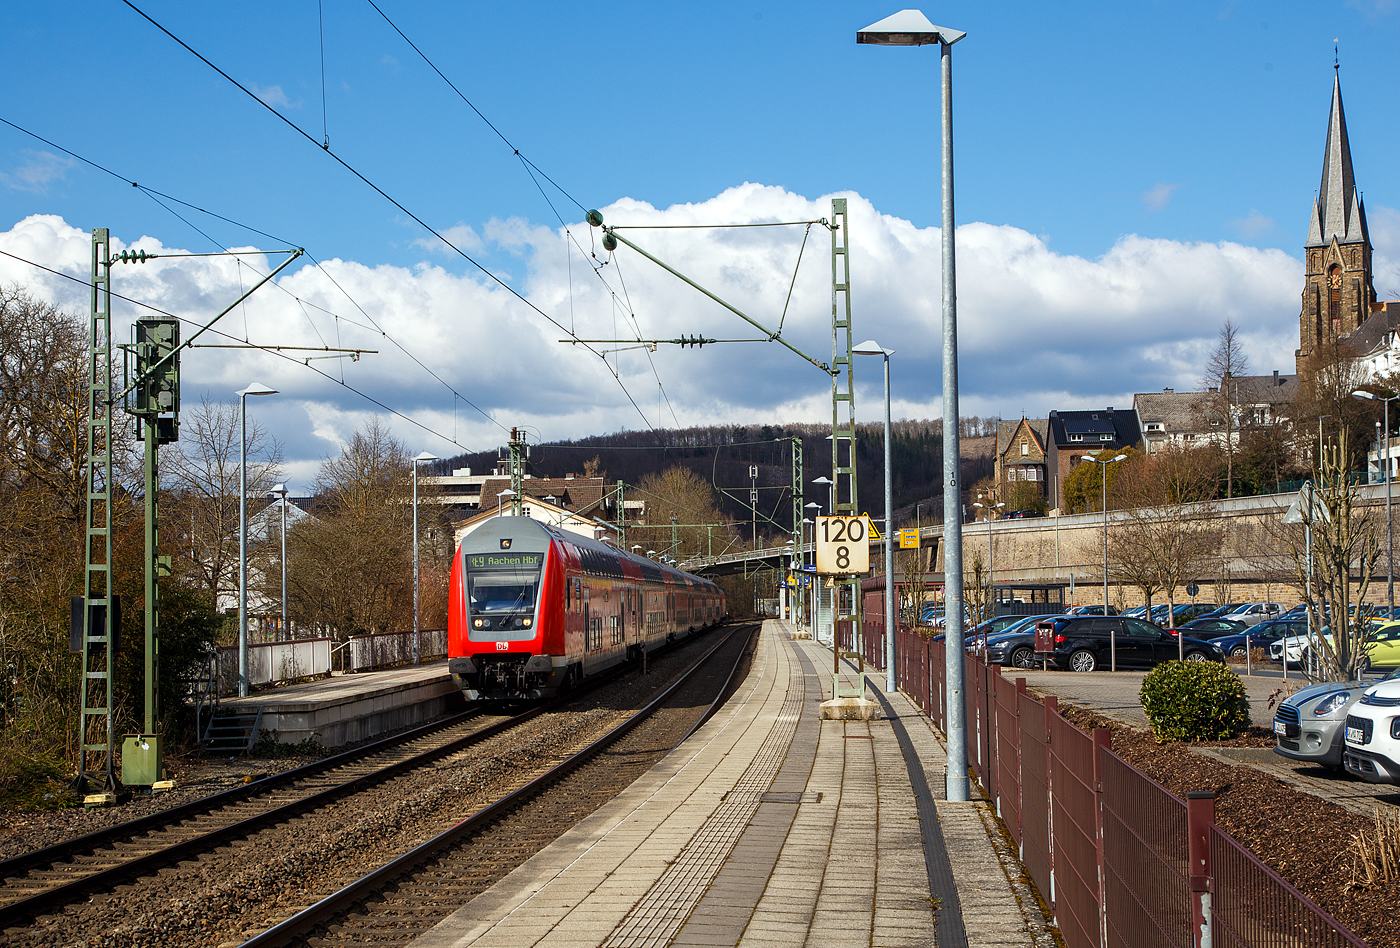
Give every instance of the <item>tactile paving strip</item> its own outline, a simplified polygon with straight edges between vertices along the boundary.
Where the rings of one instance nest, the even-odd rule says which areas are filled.
[[[669,943],[695,908],[758,809],[762,797],[781,768],[797,726],[805,696],[804,671],[795,661],[790,667],[790,685],[784,703],[754,760],[714,813],[696,833],[677,858],[603,944],[605,948],[658,948]]]

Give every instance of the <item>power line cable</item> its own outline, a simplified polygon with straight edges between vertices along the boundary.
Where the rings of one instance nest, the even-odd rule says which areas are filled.
[[[409,217],[478,270],[547,321],[577,340],[576,336],[555,319],[455,244],[325,145],[318,143],[300,127],[148,15],[129,0],[123,0],[124,4],[220,75],[298,134],[319,148],[339,165]],[[609,367],[610,373],[650,431],[656,432],[618,374]],[[586,343],[579,342],[607,365],[607,361],[599,351]]]

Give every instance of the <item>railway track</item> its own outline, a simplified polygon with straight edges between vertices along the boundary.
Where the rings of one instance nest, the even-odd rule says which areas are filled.
[[[110,922],[87,923],[89,917],[133,915],[124,901],[148,891],[157,903],[166,892],[179,893],[192,870],[203,880],[236,879],[246,872],[245,859],[278,859],[278,853],[294,851],[303,839],[334,833],[337,827],[363,821],[362,815],[412,798],[416,789],[397,790],[405,781],[431,784],[435,773],[450,771],[458,760],[478,765],[522,757],[521,766],[538,765],[541,754],[530,748],[531,737],[511,737],[539,728],[539,720],[588,703],[603,685],[616,683],[613,675],[562,699],[512,716],[475,711],[278,775],[0,863],[0,926],[6,943],[40,945],[150,943],[145,937],[112,940]],[[285,847],[253,843],[281,832],[294,840]],[[168,943],[213,944],[188,931]],[[606,717],[606,713],[569,711],[565,717],[587,719]],[[569,732],[570,726],[555,724],[552,731]],[[99,941],[85,941],[84,935],[98,935]],[[141,928],[140,915],[131,933]]]
[[[753,646],[758,625],[738,628],[671,687],[600,738],[520,788],[472,814],[444,832],[245,942],[241,948],[384,946],[407,944],[525,861],[618,794],[702,724],[727,697],[743,659]]]

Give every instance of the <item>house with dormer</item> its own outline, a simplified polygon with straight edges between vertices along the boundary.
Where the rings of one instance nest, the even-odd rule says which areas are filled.
[[[1047,500],[1047,450],[1049,423],[1046,419],[1028,419],[1023,417],[1017,421],[1004,420],[998,423],[996,450],[994,461],[994,479],[998,486],[1000,498],[1006,499],[1011,497],[1015,488],[1024,483],[1033,483],[1038,489],[1040,498]]]
[[[1047,420],[1047,496],[1052,507],[1062,508],[1064,503],[1063,489],[1064,479],[1087,456],[1105,450],[1115,451],[1138,445],[1142,438],[1136,410],[1117,410],[1110,408],[1075,411],[1051,411]]]

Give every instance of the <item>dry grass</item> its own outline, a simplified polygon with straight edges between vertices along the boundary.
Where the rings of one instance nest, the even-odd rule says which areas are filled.
[[[1374,835],[1364,830],[1352,839],[1350,849],[1354,858],[1353,873],[1353,886],[1366,889],[1400,881],[1400,809],[1389,807],[1383,812],[1379,807],[1375,810]]]

